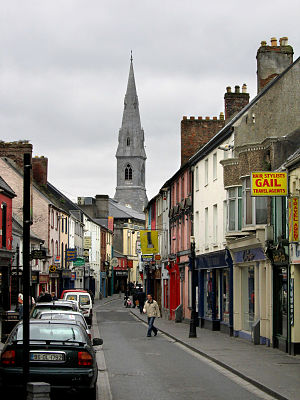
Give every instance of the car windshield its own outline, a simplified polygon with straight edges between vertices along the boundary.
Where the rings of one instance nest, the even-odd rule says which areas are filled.
[[[58,313],[43,313],[38,317],[41,319],[48,319],[61,320],[69,320],[78,321],[85,325],[85,321],[83,316],[76,314]]]
[[[81,330],[79,326],[75,325],[51,324],[46,324],[30,324],[30,339],[44,341],[48,340],[63,341],[71,341],[86,342],[86,339]],[[12,340],[23,340],[23,327],[21,324],[16,331]]]
[[[69,294],[66,296],[66,300],[73,300],[78,301],[77,295],[75,294]]]
[[[88,295],[80,295],[80,299],[79,301],[80,305],[89,305],[90,303],[90,299]]]
[[[66,305],[39,305],[35,307],[32,313],[32,318],[36,318],[39,312],[40,313],[42,311],[61,310],[73,310],[73,306],[70,304],[71,305],[64,304]]]

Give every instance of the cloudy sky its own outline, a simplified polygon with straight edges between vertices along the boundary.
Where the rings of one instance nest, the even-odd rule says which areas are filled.
[[[176,172],[180,163],[180,122],[183,116],[218,116],[223,109],[223,98],[226,86],[247,84],[251,99],[256,93],[256,52],[262,40],[269,42],[271,37],[288,36],[289,42],[294,48],[294,60],[300,52],[299,17],[300,6],[298,0],[253,0],[249,2],[238,0],[219,1],[184,0],[0,0],[0,118],[1,140],[8,141],[27,139],[34,145],[34,155],[43,155],[49,158],[48,180],[73,200],[80,196],[93,196],[100,193],[114,196],[116,183],[116,162],[115,155],[129,70],[130,50],[133,51],[134,67],[147,155],[146,182],[148,198],[153,197],[166,180]]]

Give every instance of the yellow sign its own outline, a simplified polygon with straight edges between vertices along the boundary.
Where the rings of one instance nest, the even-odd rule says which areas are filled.
[[[91,236],[85,236],[83,239],[83,241],[84,249],[90,249],[91,247]]]
[[[54,265],[50,265],[49,268],[49,272],[56,272],[56,266]]]
[[[140,230],[140,234],[141,250],[142,254],[155,254],[159,253],[158,242],[158,231],[152,230]]]
[[[288,196],[287,173],[283,172],[279,173],[275,172],[251,172],[251,196]]]
[[[299,240],[299,197],[291,197],[289,200],[289,241],[292,242],[298,242]]]

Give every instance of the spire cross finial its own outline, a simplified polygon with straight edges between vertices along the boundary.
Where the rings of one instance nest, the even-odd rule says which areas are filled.
[[[133,60],[132,51],[131,49],[131,58],[130,59],[132,64]]]

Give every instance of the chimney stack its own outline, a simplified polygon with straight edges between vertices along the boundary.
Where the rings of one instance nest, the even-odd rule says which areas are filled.
[[[283,37],[279,39],[279,46],[275,37],[272,37],[270,46],[269,47],[265,41],[261,41],[261,45],[257,52],[257,87],[258,93],[272,80],[285,70],[293,61],[293,48],[288,45],[288,37]]]
[[[41,156],[42,157],[35,156],[32,160],[32,166],[33,178],[36,183],[40,185],[46,185],[47,183],[47,178],[48,162],[48,158]]]
[[[247,88],[246,84],[243,84],[242,89],[242,94],[240,91],[240,86],[236,85],[235,88],[235,93],[231,92],[231,88],[229,85],[226,89],[226,92],[224,96],[225,106],[225,119],[227,122],[231,119],[249,103],[249,95],[247,92]]]

